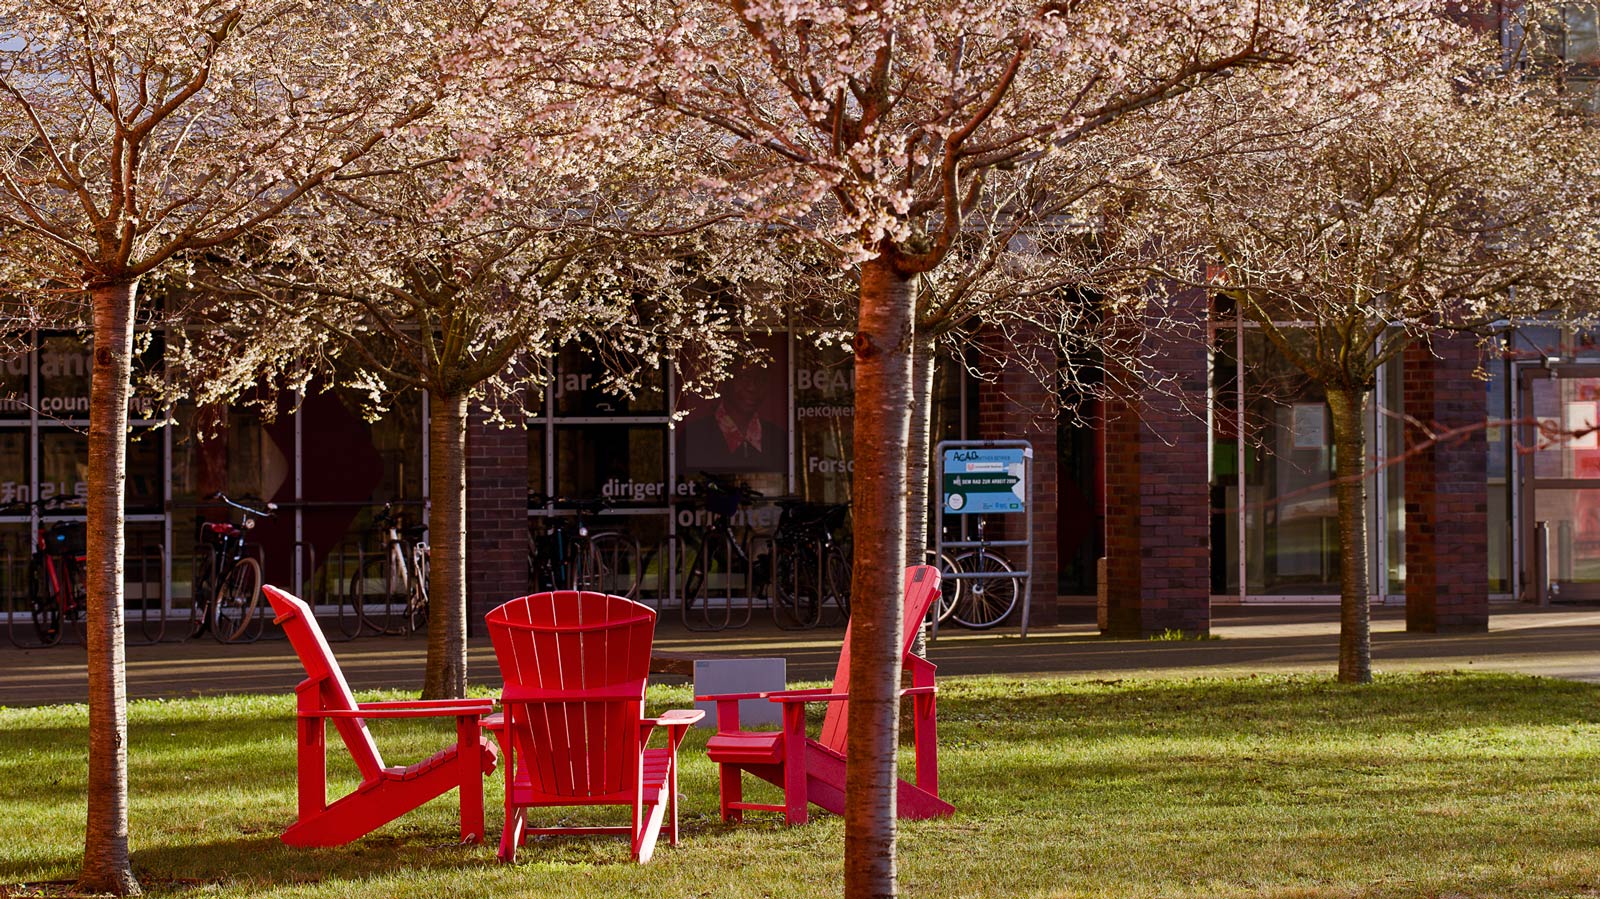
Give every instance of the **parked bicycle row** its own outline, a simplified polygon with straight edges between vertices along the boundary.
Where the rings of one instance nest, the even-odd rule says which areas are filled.
[[[677,499],[675,506],[705,511],[690,518],[694,523],[646,548],[615,519],[602,525],[596,519],[613,504],[605,498],[568,499],[539,494],[530,494],[530,505],[547,511],[531,521],[527,555],[530,586],[535,590],[588,589],[652,603],[664,611],[675,608],[687,629],[709,631],[743,627],[764,606],[780,628],[801,629],[847,622],[850,610],[851,553],[848,504],[812,503],[796,497],[767,498],[743,484],[705,474],[690,497]],[[1011,615],[1022,589],[1008,561],[984,541],[979,520],[980,547],[936,561],[947,573],[961,571],[992,575],[948,580],[938,618],[978,630],[997,626]],[[776,529],[769,535],[758,534],[738,513],[764,501],[780,509]]]
[[[644,548],[615,517],[600,519],[614,505],[605,498],[566,499],[536,494],[529,501],[547,513],[530,519],[526,567],[529,590],[584,589],[628,597],[674,612],[688,630],[715,631],[746,626],[763,610],[779,628],[802,629],[846,623],[850,614],[851,551],[848,504],[818,503],[788,496],[767,498],[746,485],[708,475],[674,505],[704,513],[686,517],[691,523]],[[152,600],[141,590],[138,642],[210,636],[226,644],[260,640],[270,615],[261,601],[263,551],[249,536],[259,522],[276,517],[277,505],[215,494],[205,497],[205,506],[227,513],[197,515],[188,602],[172,607],[163,595]],[[387,503],[373,516],[368,539],[339,548],[320,564],[314,555],[301,560],[312,575],[307,592],[332,609],[342,638],[416,633],[428,623],[428,526]],[[33,522],[23,588],[8,587],[13,612],[24,610],[31,620],[33,640],[18,637],[18,614],[9,617],[12,642],[24,647],[83,641],[86,618],[85,527],[69,497],[0,505],[0,515],[29,515]],[[981,630],[1005,622],[1016,606],[1021,589],[1008,561],[984,541],[979,519],[980,547],[929,561],[947,573],[968,572],[986,576],[946,580],[938,620]],[[129,548],[129,568],[138,568],[140,584],[161,584],[165,548]],[[779,509],[772,533],[758,533],[743,512],[762,502]]]

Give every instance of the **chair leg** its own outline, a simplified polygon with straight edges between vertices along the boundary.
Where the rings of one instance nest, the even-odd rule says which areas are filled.
[[[676,754],[670,761],[667,786],[668,794],[668,812],[670,816],[669,835],[669,845],[675,847],[679,845],[678,806],[677,794],[678,790],[678,775]]]
[[[461,839],[463,843],[482,843],[485,833],[482,762],[478,720],[464,716],[457,719],[458,738],[457,763],[461,779],[459,790]]]
[[[736,765],[724,763],[719,766],[720,770],[719,778],[722,819],[726,822],[734,823],[743,821],[743,813],[741,809],[732,807],[734,803],[742,802],[742,770]]]
[[[806,755],[807,749],[804,725],[804,706],[798,703],[790,703],[784,710],[784,731],[783,786],[786,810],[785,817],[787,825],[802,825],[808,822],[808,803]]]
[[[509,864],[514,862],[517,849],[522,842],[525,823],[525,810],[518,808],[507,810],[506,821],[498,851],[499,860],[503,863]]]

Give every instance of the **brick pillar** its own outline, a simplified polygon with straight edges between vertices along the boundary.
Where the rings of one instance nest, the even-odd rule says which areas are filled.
[[[997,369],[986,373],[990,376],[978,383],[979,439],[1022,439],[1030,441],[1034,455],[1032,462],[1033,541],[1031,566],[1032,578],[1029,617],[1030,626],[1052,626],[1058,622],[1057,597],[1059,575],[1057,529],[1058,484],[1057,405],[1049,390],[1036,378],[1036,371],[1054,370],[1054,363],[1044,368],[1022,360],[1018,352],[1040,353],[1047,344],[1042,340],[1026,348],[1000,347],[998,352],[986,353],[985,358],[1005,360]],[[998,515],[985,519],[990,539],[1023,539],[1024,515]],[[1015,563],[1022,547],[997,550]]]
[[[1206,406],[1209,383],[1209,363],[1206,339],[1208,300],[1203,290],[1174,292],[1124,323],[1119,340],[1105,352],[1108,386],[1115,399],[1107,402],[1105,431],[1106,525],[1105,607],[1101,630],[1110,637],[1144,637],[1174,628],[1196,636],[1210,633],[1210,564],[1209,427]],[[1132,374],[1128,361],[1141,359],[1147,370]]]
[[[1404,358],[1404,412],[1436,432],[1476,425],[1461,438],[1408,452],[1404,462],[1405,501],[1406,607],[1407,631],[1441,633],[1487,631],[1488,623],[1487,447],[1483,424],[1487,416],[1486,386],[1474,374],[1481,358],[1474,338],[1435,336],[1430,342],[1408,346]],[[1408,446],[1426,438],[1413,427],[1407,430]]]
[[[502,427],[488,422],[486,414],[475,408],[470,411],[467,444],[467,587],[470,633],[482,633],[481,619],[491,608],[527,592],[526,548],[527,544],[528,432],[522,427]]]

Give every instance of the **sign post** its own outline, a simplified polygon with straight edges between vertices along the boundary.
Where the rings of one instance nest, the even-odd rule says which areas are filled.
[[[1032,446],[1026,440],[949,440],[937,444],[939,502],[935,533],[937,557],[944,560],[946,549],[969,549],[984,552],[1002,548],[1020,548],[1022,560],[1010,573],[945,571],[942,576],[962,579],[1010,577],[1020,581],[1021,636],[1027,636],[1031,602],[1031,570],[1033,557]],[[989,540],[982,538],[982,515],[1023,515],[1025,539]],[[963,526],[961,539],[946,540],[946,516],[969,516],[980,516],[979,540],[970,540]],[[936,614],[932,633],[937,636],[938,618]]]

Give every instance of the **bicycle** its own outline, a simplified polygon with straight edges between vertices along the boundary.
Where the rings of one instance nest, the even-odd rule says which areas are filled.
[[[47,512],[68,508],[82,499],[54,496],[39,500],[13,502],[4,507],[5,512],[14,513],[38,511],[41,519],[34,535],[34,547],[29,561],[27,587],[32,622],[41,645],[52,646],[60,642],[64,634],[63,622],[70,624],[80,643],[85,643],[87,618],[86,524],[82,521],[55,521],[47,527],[42,519]]]
[[[432,554],[425,538],[428,528],[425,523],[406,526],[400,512],[387,502],[380,513],[374,517],[372,529],[383,534],[383,552],[363,560],[352,580],[349,593],[357,622],[357,633],[363,625],[381,634],[402,635],[418,632],[426,625],[429,613],[428,579]],[[367,602],[368,582],[382,583],[382,624],[372,603]]]
[[[820,625],[825,607],[831,601],[843,621],[849,618],[850,565],[845,544],[835,541],[834,536],[844,525],[849,509],[848,504],[818,504],[794,498],[782,498],[775,501],[781,510],[777,527],[771,539],[771,551],[757,559],[756,590],[763,593],[766,577],[770,574],[773,584],[772,612],[775,624],[784,629],[809,629]]]
[[[956,600],[951,603],[949,618],[966,628],[980,630],[993,628],[1008,618],[1016,606],[1020,591],[1019,582],[1009,562],[991,549],[984,532],[985,524],[983,517],[979,516],[977,522],[979,546],[955,557],[953,561],[956,573],[970,576],[958,578],[965,581]]]
[[[703,498],[694,504],[703,505],[712,519],[699,527],[698,537],[693,542],[695,551],[685,576],[680,612],[685,628],[697,631],[718,631],[748,625],[753,609],[751,584],[752,564],[742,542],[733,532],[732,521],[740,507],[760,498],[761,494],[744,484],[730,485],[709,474],[701,473],[700,490]],[[735,625],[736,575],[742,570],[746,576],[743,615]],[[719,574],[722,580],[721,591],[714,597],[710,591],[712,577]],[[712,599],[721,600],[714,605]]]
[[[607,498],[568,500],[531,492],[530,502],[546,508],[569,508],[574,514],[572,519],[545,517],[542,532],[535,532],[531,521],[528,539],[528,568],[530,583],[535,590],[586,590],[637,599],[643,578],[640,549],[636,540],[622,530],[591,532],[588,519],[615,505]]]
[[[930,548],[925,551],[925,563],[937,567],[941,574],[941,596],[929,613],[928,620],[932,621],[935,615],[940,624],[949,619],[962,593],[962,579],[950,576],[960,570],[953,559],[948,555]]]
[[[196,638],[209,631],[221,643],[250,643],[260,639],[269,615],[257,613],[262,577],[260,562],[246,552],[245,534],[256,526],[258,520],[276,517],[276,503],[266,503],[265,509],[258,509],[233,500],[219,491],[206,497],[206,501],[222,505],[240,512],[239,524],[229,520],[211,521],[197,516],[197,552],[193,582],[190,638]]]

